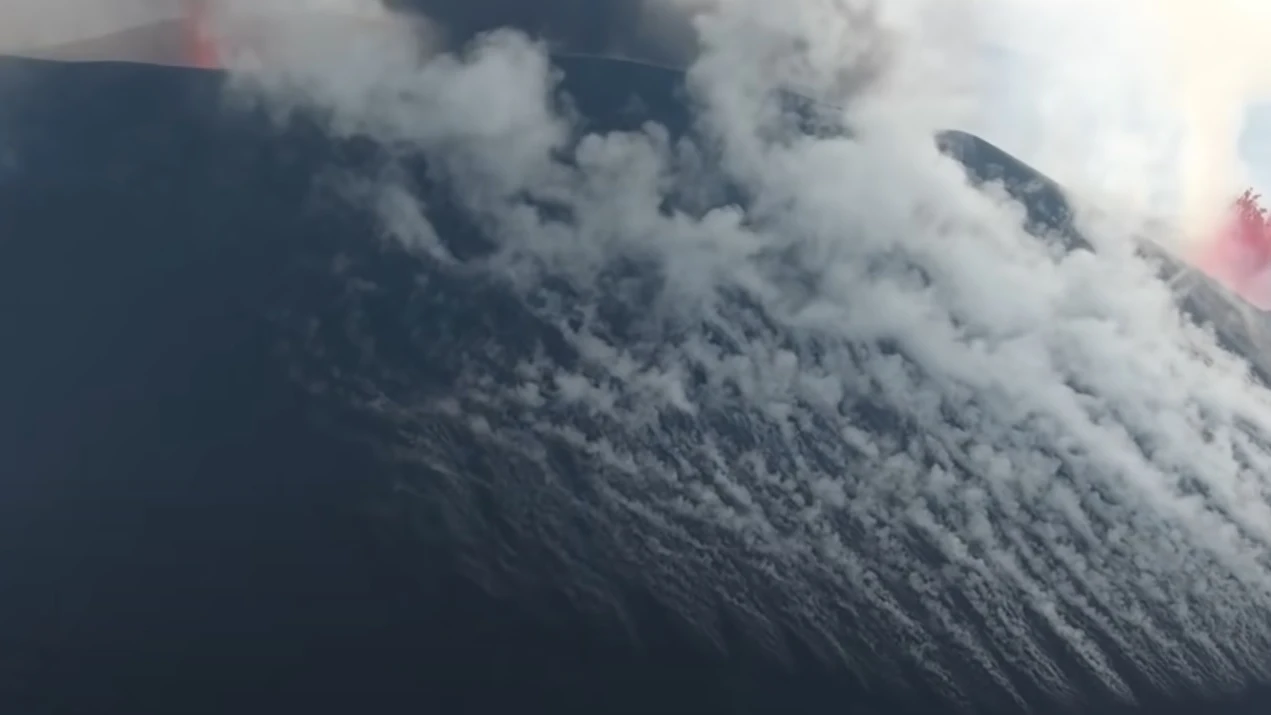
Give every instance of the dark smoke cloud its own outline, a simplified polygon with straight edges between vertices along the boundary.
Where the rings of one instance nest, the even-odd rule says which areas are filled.
[[[386,4],[397,10],[422,13],[440,26],[448,43],[457,46],[483,32],[502,27],[512,27],[546,40],[559,52],[616,55],[671,65],[685,65],[694,53],[696,40],[691,21],[690,3],[674,3],[670,0],[385,0]]]

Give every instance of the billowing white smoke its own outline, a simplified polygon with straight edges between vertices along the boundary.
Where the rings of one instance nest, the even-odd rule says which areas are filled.
[[[1164,213],[1181,221],[1185,239],[1196,240],[1212,230],[1213,220],[1250,181],[1250,169],[1239,156],[1240,139],[1251,104],[1271,98],[1271,45],[1265,41],[1266,28],[1271,26],[1271,6],[1250,0],[1115,0],[981,0],[975,4],[985,21],[983,40],[996,51],[992,82],[997,85],[999,101],[991,102],[985,130],[1011,149],[1076,189]]]
[[[1106,251],[1058,256],[1022,232],[1020,209],[969,189],[958,166],[934,151],[928,132],[967,110],[959,101],[966,47],[948,38],[948,0],[807,0],[798,4],[732,0],[699,20],[703,51],[687,73],[697,133],[677,144],[656,124],[637,132],[584,135],[554,100],[556,75],[542,47],[512,32],[490,35],[464,53],[423,60],[407,37],[349,57],[326,48],[295,64],[244,68],[232,86],[281,110],[319,110],[334,134],[371,136],[403,155],[421,155],[456,188],[462,209],[497,242],[494,256],[468,262],[450,254],[425,216],[423,200],[391,170],[357,185],[389,231],[437,273],[507,287],[579,357],[575,363],[494,343],[462,353],[457,381],[443,395],[354,379],[369,409],[396,422],[417,461],[438,480],[412,491],[450,494],[454,529],[520,536],[500,549],[545,549],[579,597],[605,598],[618,578],[638,578],[709,634],[720,603],[762,635],[788,628],[870,671],[898,674],[913,666],[950,694],[1025,705],[1034,689],[1072,698],[1082,675],[1129,699],[1133,681],[1169,690],[1229,688],[1269,674],[1271,591],[1271,393],[1209,335],[1181,318],[1166,289],[1116,236],[1095,236]],[[833,100],[822,121],[851,125],[853,133],[802,134],[775,91],[786,88]],[[505,528],[483,526],[470,496],[473,454],[486,461]],[[727,179],[748,201],[667,213],[667,201]],[[572,484],[560,477],[562,449],[585,466]],[[648,285],[623,278],[632,263],[661,277]],[[629,318],[621,329],[606,317],[615,302]],[[535,563],[504,556],[507,569]]]

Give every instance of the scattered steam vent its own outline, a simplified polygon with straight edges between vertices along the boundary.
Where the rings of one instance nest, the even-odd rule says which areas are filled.
[[[456,564],[466,588],[434,602],[400,598],[387,632],[432,609],[454,615],[492,599],[488,613],[428,621],[431,650],[404,670],[444,694],[411,711],[457,712],[504,706],[532,712],[942,712],[1011,713],[1244,712],[1271,676],[1271,337],[1259,289],[1268,260],[1265,214],[1247,193],[1207,254],[1177,240],[1204,211],[1164,224],[1141,204],[1091,201],[1089,185],[1062,186],[972,133],[943,131],[961,114],[940,33],[958,18],[926,2],[727,0],[696,12],[686,70],[559,53],[530,33],[498,28],[449,51],[443,22],[381,9],[371,34],[282,32],[222,14],[191,64],[220,66],[216,72],[14,61],[10,71],[26,78],[0,123],[22,172],[0,186],[0,225],[21,238],[5,240],[6,304],[36,294],[58,316],[61,284],[29,277],[64,260],[131,297],[117,305],[118,324],[154,326],[147,362],[117,361],[115,369],[171,380],[148,425],[90,453],[164,472],[143,515],[161,513],[188,478],[182,464],[253,505],[264,538],[240,538],[284,564],[309,563],[280,546],[300,539],[262,515],[259,499],[304,500],[310,468],[330,477],[326,460],[280,457],[124,459],[121,446],[181,434],[183,410],[233,401],[235,379],[252,385],[253,422],[224,441],[248,456],[287,414],[259,407],[278,385],[245,377],[249,365],[279,375],[321,430],[291,450],[367,449],[374,460],[339,475],[362,486],[361,517],[392,538],[395,556],[432,589],[444,564]],[[198,630],[216,603],[158,622],[185,645],[230,639],[245,652],[271,621]],[[92,261],[75,257],[71,206],[89,200],[98,219],[164,238],[90,240]],[[268,345],[229,371],[170,367],[207,346],[218,357]],[[31,344],[71,346],[29,320],[13,344],[33,375],[41,368]],[[293,645],[374,617],[360,613],[288,630]],[[92,394],[115,407],[91,424],[115,425],[135,399],[126,385]],[[528,626],[502,627],[507,610],[554,629],[525,648]],[[37,462],[39,439],[11,440],[30,468],[75,460]],[[200,560],[167,552],[164,569],[190,577]],[[446,649],[459,647],[480,675],[456,677]],[[94,614],[117,591],[102,585],[79,611]],[[309,594],[298,594],[286,618],[303,619]],[[622,648],[588,650],[600,631]],[[12,388],[34,411],[36,390]],[[183,323],[182,300],[202,311]]]

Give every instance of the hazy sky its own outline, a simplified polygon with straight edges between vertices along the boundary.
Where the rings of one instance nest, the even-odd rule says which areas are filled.
[[[1247,123],[1242,132],[1240,144],[1240,154],[1250,168],[1254,186],[1263,194],[1271,194],[1271,103],[1259,102],[1251,105],[1246,116]]]

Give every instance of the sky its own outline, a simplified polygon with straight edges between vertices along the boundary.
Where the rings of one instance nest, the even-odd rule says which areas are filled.
[[[1271,103],[1258,101],[1248,107],[1240,139],[1240,155],[1249,167],[1251,183],[1261,194],[1271,196]]]

